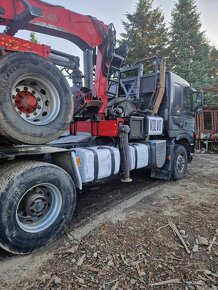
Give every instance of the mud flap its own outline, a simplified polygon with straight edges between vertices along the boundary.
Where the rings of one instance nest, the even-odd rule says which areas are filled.
[[[52,158],[54,162],[54,164],[60,167],[66,171],[72,178],[74,182],[76,187],[81,190],[82,190],[82,182],[79,170],[76,159],[75,153],[73,152],[60,152],[62,153],[58,153],[52,154]]]
[[[172,177],[173,164],[174,154],[174,141],[170,141],[172,140],[168,141],[167,140],[166,149],[166,160],[162,168],[158,169],[156,168],[152,168],[150,177],[158,179],[166,180],[170,180]]]

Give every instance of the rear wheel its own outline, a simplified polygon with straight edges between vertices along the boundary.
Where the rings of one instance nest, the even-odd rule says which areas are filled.
[[[184,146],[177,144],[176,144],[174,149],[174,153],[173,170],[173,179],[178,180],[183,178],[186,172],[187,168],[187,152]]]
[[[0,246],[10,252],[21,254],[28,254],[52,242],[62,233],[69,223],[72,217],[75,208],[76,198],[76,193],[74,184],[70,176],[60,168],[51,164],[41,162],[25,161],[16,162],[2,166],[0,182],[1,186],[0,193]]]
[[[47,143],[59,137],[66,129],[72,118],[73,112],[73,101],[68,83],[58,68],[51,62],[37,55],[30,53],[11,53],[1,58],[0,63],[0,135],[10,142],[17,144],[21,143],[32,144],[40,144]]]
[[[11,101],[13,105],[14,109],[20,117],[28,123],[34,125],[41,126],[46,125],[52,122],[56,118],[60,111],[60,99],[59,94],[54,85],[49,79],[45,78],[38,74],[25,74],[17,79],[12,88]]]

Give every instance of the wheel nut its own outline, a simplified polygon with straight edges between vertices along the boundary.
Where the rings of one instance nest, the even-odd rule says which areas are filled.
[[[37,114],[37,112],[33,112],[33,115],[36,116]]]
[[[28,88],[26,87],[23,88],[25,89],[23,90],[28,91]]]
[[[35,92],[33,89],[32,94],[36,94],[36,90]]]
[[[31,116],[28,114],[25,116],[28,118]]]
[[[36,107],[39,109],[41,109],[41,106]]]
[[[40,101],[42,100],[39,98],[37,98],[38,103]]]
[[[18,88],[16,88],[16,92],[18,92],[19,94],[20,90],[19,88]]]

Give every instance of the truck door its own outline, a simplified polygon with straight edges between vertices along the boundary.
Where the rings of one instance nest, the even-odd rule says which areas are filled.
[[[186,86],[183,84],[178,82],[174,82],[174,92],[172,110],[172,129],[175,130],[185,133],[186,133],[191,136],[193,136],[193,132],[195,131],[195,122],[193,106],[193,98],[191,88]]]
[[[192,137],[195,131],[195,122],[194,111],[193,96],[192,92],[190,88],[191,87],[184,87],[183,100],[183,110],[182,108],[184,118],[184,122],[183,129]]]

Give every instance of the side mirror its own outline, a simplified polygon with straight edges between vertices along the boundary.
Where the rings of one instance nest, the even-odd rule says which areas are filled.
[[[201,91],[197,91],[197,93],[196,100],[200,102],[201,102],[202,106],[203,104],[203,97],[204,99],[203,92]]]
[[[204,108],[200,107],[195,110],[196,114],[200,115],[203,111],[203,109]]]
[[[203,98],[204,100],[203,92],[201,91],[197,91],[196,93],[196,97],[194,101],[194,111],[198,114],[200,114],[202,112],[203,108]]]

